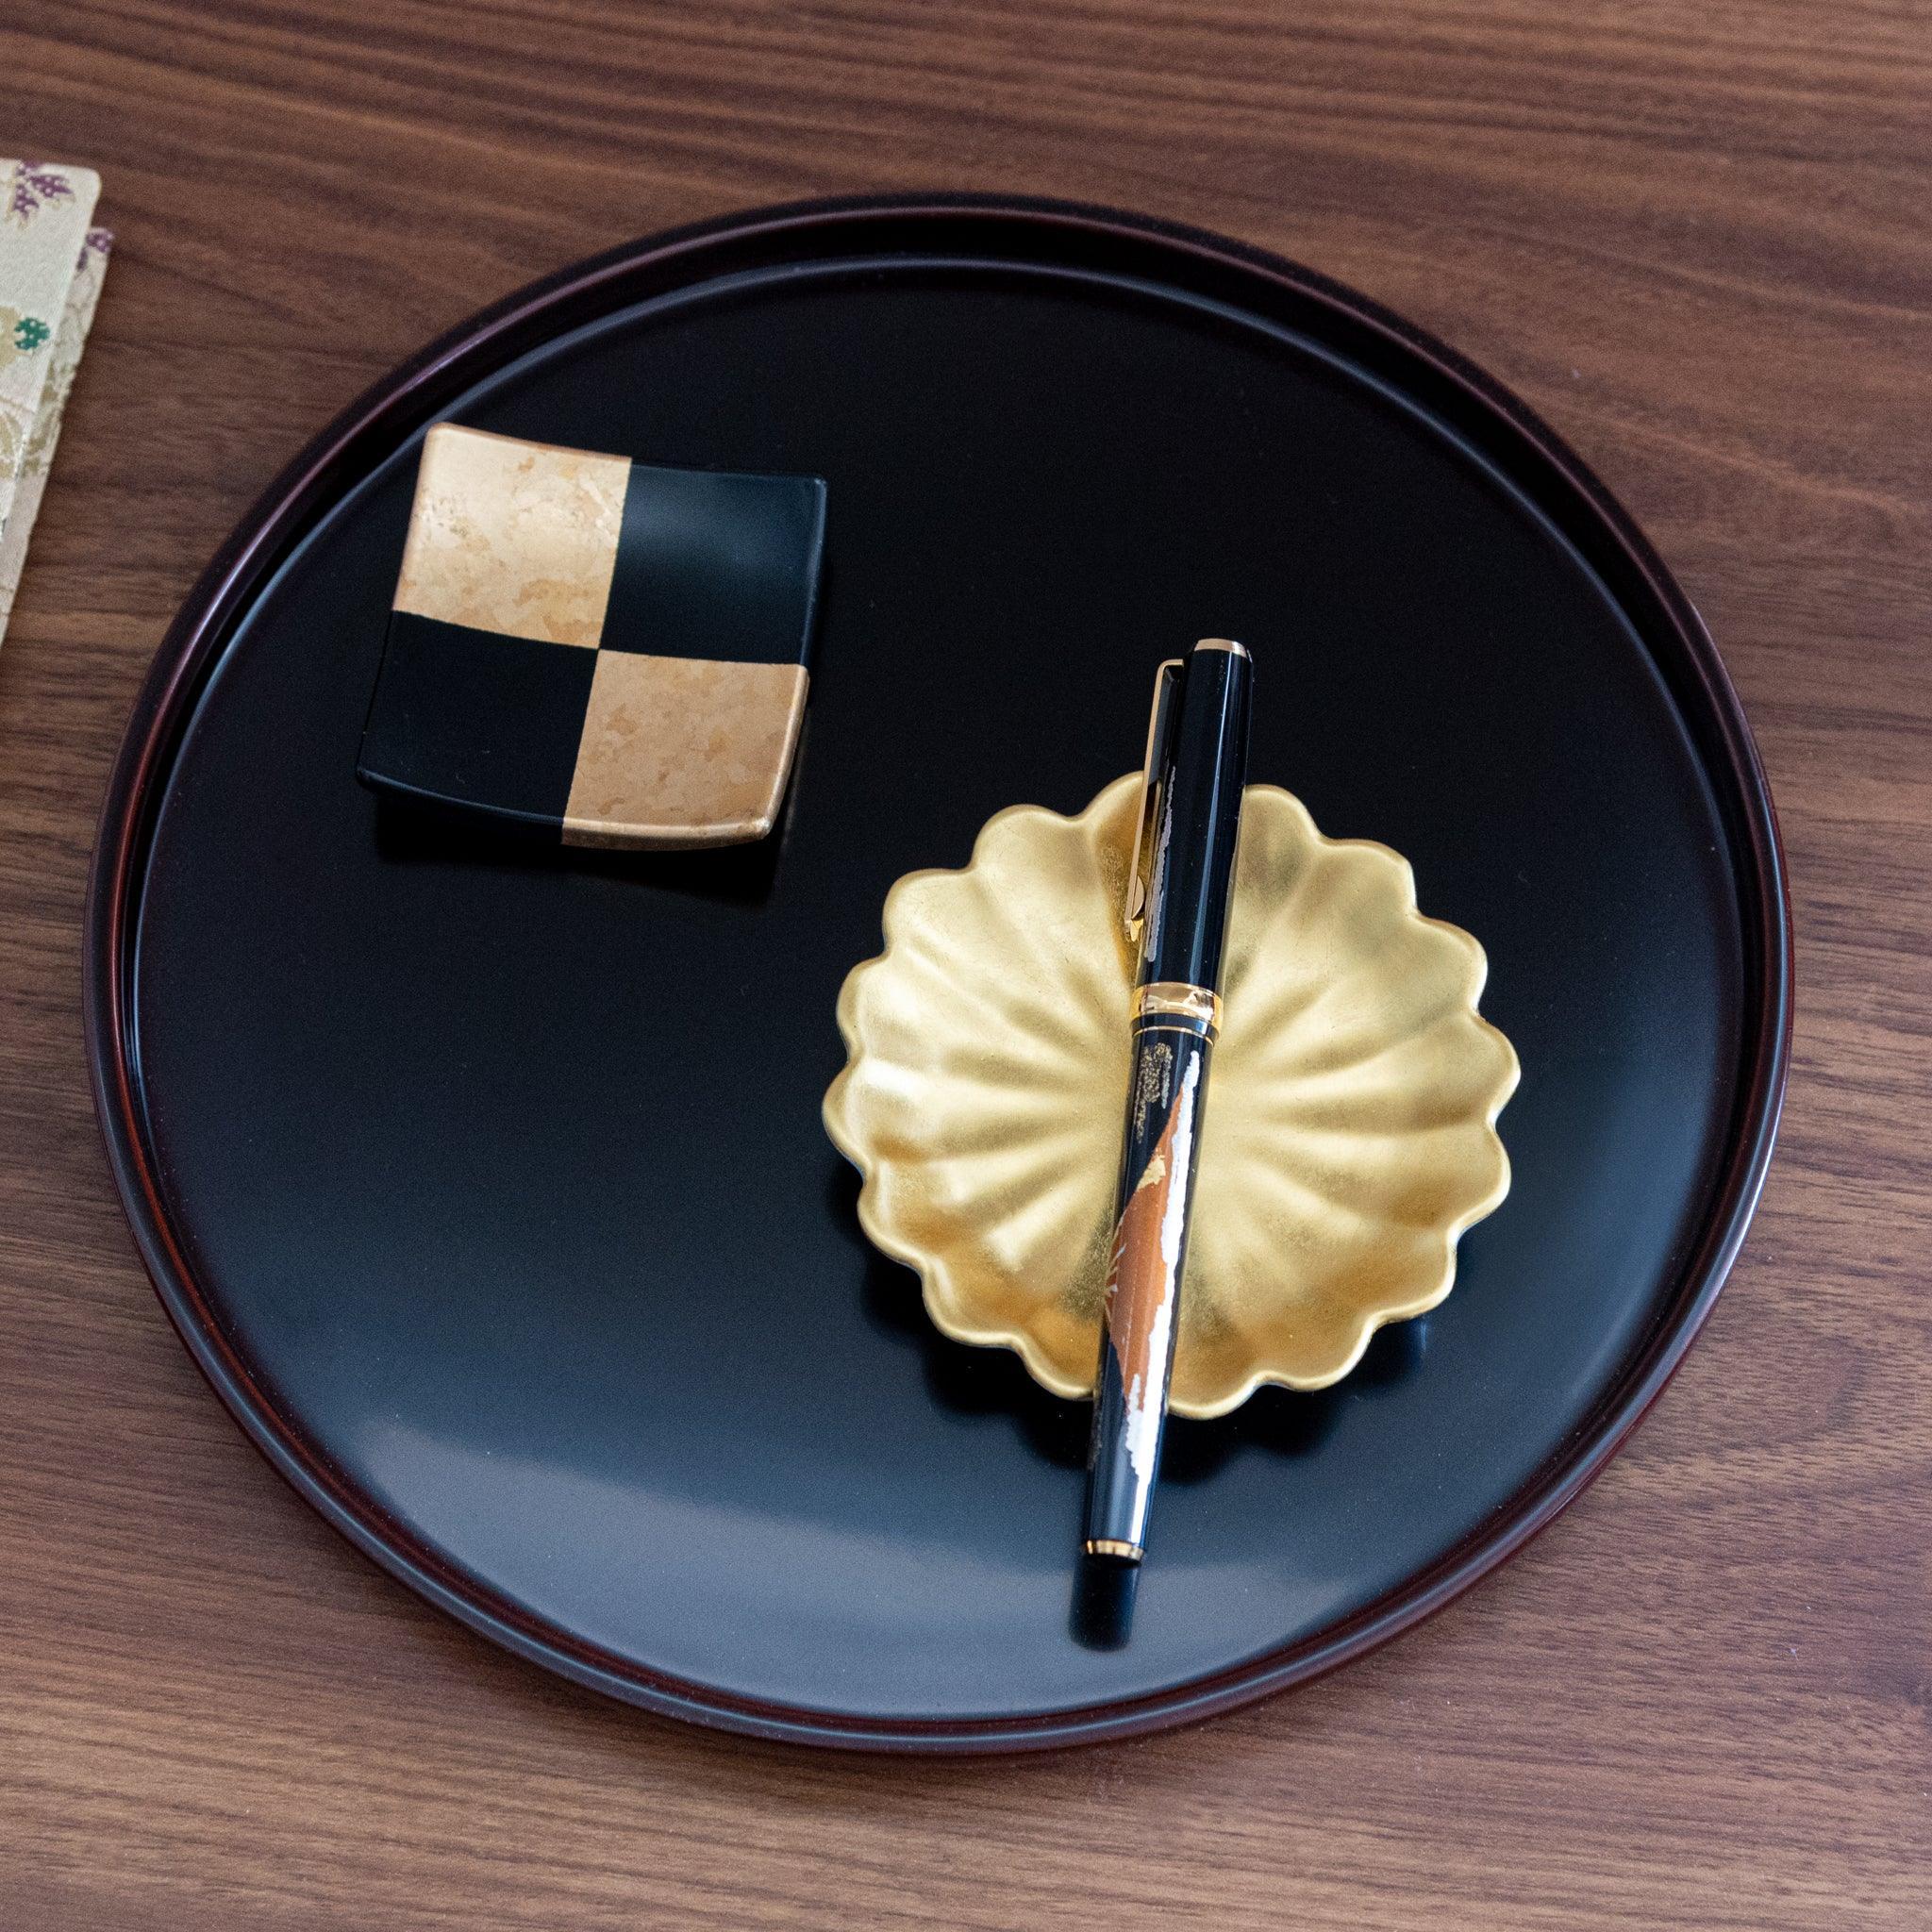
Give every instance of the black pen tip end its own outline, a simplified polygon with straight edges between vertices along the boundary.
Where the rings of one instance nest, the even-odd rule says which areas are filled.
[[[1123,1647],[1129,1639],[1141,1566],[1139,1557],[1083,1552],[1075,1574],[1071,1629],[1075,1641],[1091,1650],[1111,1650]]]

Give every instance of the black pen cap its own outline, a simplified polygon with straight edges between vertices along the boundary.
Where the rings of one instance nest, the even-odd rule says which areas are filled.
[[[1252,664],[1244,646],[1212,638],[1197,643],[1184,663],[1158,749],[1159,769],[1149,775],[1159,790],[1155,805],[1155,849],[1147,907],[1148,928],[1142,949],[1141,983],[1174,982],[1218,989],[1246,769]]]

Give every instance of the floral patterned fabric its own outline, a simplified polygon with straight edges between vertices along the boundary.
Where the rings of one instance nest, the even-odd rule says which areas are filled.
[[[97,175],[84,168],[29,160],[0,160],[0,637],[4,634],[61,419],[99,293],[111,236],[89,225],[100,188]]]

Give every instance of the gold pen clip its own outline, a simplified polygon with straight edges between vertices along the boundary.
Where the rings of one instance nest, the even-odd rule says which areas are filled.
[[[1134,845],[1127,875],[1124,910],[1124,926],[1130,941],[1139,944],[1151,889],[1156,841],[1155,827],[1179,684],[1185,671],[1185,659],[1165,659],[1157,672],[1141,779],[1141,793]]]

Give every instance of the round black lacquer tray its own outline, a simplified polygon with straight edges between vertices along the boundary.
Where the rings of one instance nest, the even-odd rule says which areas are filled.
[[[1769,1158],[1788,1049],[1788,923],[1771,802],[1735,697],[1695,614],[1628,519],[1557,439],[1493,382],[1422,333],[1312,273],[1210,236],[1088,208],[976,200],[843,203],[759,212],[629,245],[492,308],[376,388],[319,439],[247,518],[187,602],[138,704],[107,803],[89,917],[88,1033],[108,1152],[145,1262],[190,1350],[247,1433],[317,1510],[421,1593],[524,1656],[650,1708],[771,1737],[919,1749],[1008,1749],[1144,1730],[1235,1705],[1356,1657],[1437,1607],[1508,1555],[1580,1491],[1657,1392],[1710,1310]],[[1435,1314],[1384,1333],[1348,1381],[1319,1395],[1269,1390],[1220,1423],[1174,1424],[1132,1641],[1103,1649],[1069,1615],[1086,1414],[1035,1388],[1011,1357],[940,1339],[908,1274],[869,1250],[818,1106],[842,1058],[833,1004],[900,874],[964,862],[979,824],[1018,800],[1074,811],[1139,757],[1153,664],[1206,634],[1242,637],[1259,666],[1252,775],[1296,791],[1327,833],[1384,840],[1413,859],[1423,908],[1476,934],[1491,960],[1485,1009],[1518,1045],[1524,1077],[1502,1122],[1515,1186],[1464,1243],[1457,1290]],[[751,853],[651,859],[514,849],[382,806],[352,778],[425,425],[441,419],[675,465],[818,474],[828,481],[827,560],[810,712],[783,841]]]

